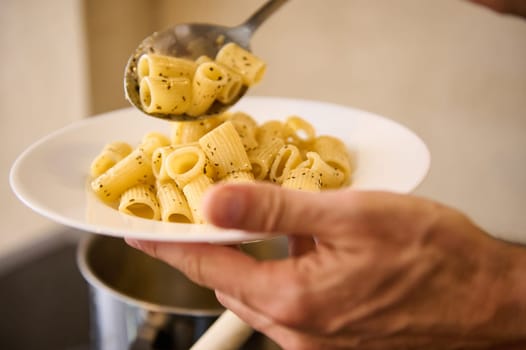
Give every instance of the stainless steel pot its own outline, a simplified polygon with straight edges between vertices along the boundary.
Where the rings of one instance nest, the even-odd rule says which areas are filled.
[[[96,235],[85,238],[79,245],[77,255],[79,269],[90,285],[92,308],[92,327],[93,345],[96,350],[151,349],[189,349],[224,310],[215,297],[213,291],[194,284],[179,272],[166,264],[128,246],[122,239],[105,236]],[[270,258],[281,257],[286,254],[283,241],[277,239],[269,241],[245,245],[244,250],[259,258]],[[275,344],[256,332],[242,349],[280,349]]]

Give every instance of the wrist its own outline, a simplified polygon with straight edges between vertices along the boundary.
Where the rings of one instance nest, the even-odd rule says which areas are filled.
[[[524,347],[526,346],[526,247],[514,245],[506,242],[493,240],[493,244],[495,253],[488,256],[491,271],[494,277],[493,281],[487,281],[493,286],[487,286],[493,290],[492,299],[487,301],[494,303],[495,307],[493,311],[492,319],[488,328],[495,332],[495,337],[500,339],[505,343],[517,343]]]

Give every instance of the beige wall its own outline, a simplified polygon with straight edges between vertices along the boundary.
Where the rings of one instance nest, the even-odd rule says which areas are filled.
[[[0,138],[2,142],[2,149],[0,153],[0,256],[19,247],[22,242],[46,240],[51,231],[56,231],[58,226],[38,215],[23,205],[12,192],[9,186],[9,170],[16,157],[27,147],[38,139],[53,131],[87,115],[87,104],[85,82],[84,34],[82,30],[82,9],[80,0],[0,0],[0,46],[2,50],[0,57]],[[38,181],[37,173],[34,181]]]
[[[113,109],[125,107],[130,105],[124,100],[123,81],[124,68],[130,54],[143,38],[155,30],[152,4],[157,1],[143,0],[83,0],[85,15],[85,26],[89,79],[87,83],[89,92],[89,107],[90,115]]]
[[[327,0],[292,0],[257,32],[253,39],[253,50],[268,61],[269,69],[263,83],[252,90],[250,94],[299,97],[324,100],[365,109],[391,118],[412,128],[427,142],[432,154],[432,167],[429,176],[417,192],[462,209],[494,234],[526,241],[526,219],[523,214],[526,205],[526,21],[496,15],[487,10],[459,0]],[[91,1],[89,17],[106,19],[96,31],[91,31],[90,42],[102,41],[108,52],[91,52],[92,58],[99,57],[99,65],[110,55],[112,66],[96,77],[92,75],[95,92],[92,108],[96,112],[127,105],[122,96],[122,68],[134,42],[141,39],[151,29],[162,29],[172,23],[185,22],[213,22],[226,25],[239,23],[264,2],[260,0],[242,1],[172,0],[134,1],[138,9],[133,20],[119,21],[116,12],[106,14],[104,0]],[[132,25],[139,17],[147,19],[145,24]],[[112,0],[114,4],[127,2],[123,0]]]

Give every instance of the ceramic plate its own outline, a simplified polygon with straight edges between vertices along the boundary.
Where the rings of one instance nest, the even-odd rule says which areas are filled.
[[[21,201],[40,214],[62,224],[98,234],[154,240],[232,243],[262,239],[266,235],[233,230],[224,230],[208,225],[167,223],[143,219],[122,214],[98,200],[87,188],[90,163],[106,143],[117,139],[136,144],[147,131],[169,131],[169,122],[147,117],[132,108],[115,111],[76,122],[47,136],[34,144],[21,154],[11,169],[10,180],[12,188]],[[311,122],[319,134],[336,136],[344,141],[353,155],[356,166],[351,187],[356,189],[383,190],[405,193],[412,191],[424,178],[430,165],[430,156],[426,146],[419,137],[405,127],[390,120],[367,112],[342,106],[314,101],[281,98],[259,97],[245,97],[232,109],[246,112],[260,122],[272,119],[284,120],[288,115],[298,115]]]

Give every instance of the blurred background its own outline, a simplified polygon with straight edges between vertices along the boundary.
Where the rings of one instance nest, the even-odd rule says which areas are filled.
[[[268,63],[267,75],[261,84],[249,91],[253,95],[282,96],[328,101],[367,110],[392,119],[414,130],[428,145],[432,158],[431,171],[415,194],[433,198],[464,211],[489,232],[504,239],[526,242],[526,70],[526,21],[510,16],[502,16],[463,0],[292,0],[259,29],[252,41],[252,50]],[[0,134],[3,144],[1,155],[0,207],[0,271],[10,269],[19,261],[48,245],[53,236],[64,236],[62,228],[35,214],[16,199],[9,188],[8,174],[11,164],[24,149],[39,138],[74,121],[108,111],[129,106],[124,99],[122,77],[128,56],[140,41],[150,33],[179,22],[209,22],[233,26],[245,20],[265,0],[48,0],[0,0]]]

